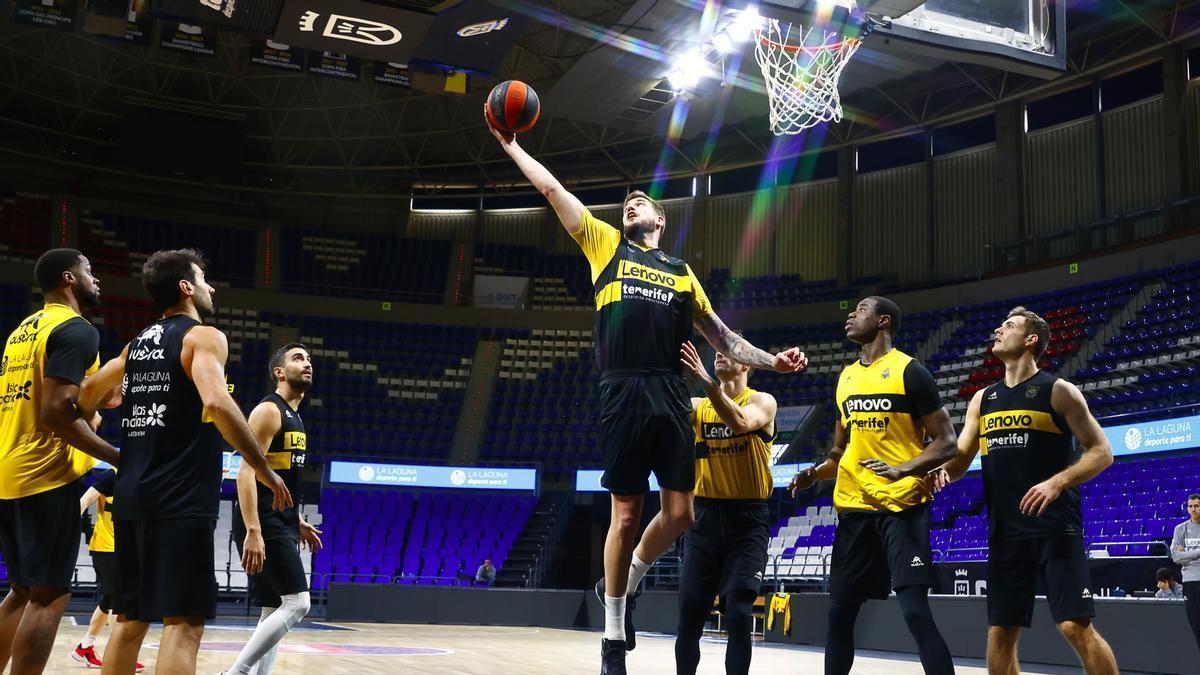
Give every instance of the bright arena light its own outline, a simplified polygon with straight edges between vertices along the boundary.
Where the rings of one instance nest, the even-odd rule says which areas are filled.
[[[734,52],[736,48],[733,40],[727,32],[722,31],[714,35],[711,41],[713,47],[720,55],[727,55]]]
[[[684,90],[694,88],[708,68],[707,62],[698,50],[691,50],[679,56],[674,63],[668,75],[668,79],[673,87],[677,90]]]
[[[763,25],[764,18],[758,12],[756,7],[751,6],[742,10],[736,14],[733,21],[728,28],[729,35],[734,42],[743,42],[749,39],[752,32]]]

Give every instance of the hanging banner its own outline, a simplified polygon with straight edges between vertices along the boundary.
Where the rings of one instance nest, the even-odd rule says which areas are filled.
[[[77,0],[14,0],[15,7],[14,18],[21,23],[64,30],[74,30],[75,18],[78,11],[78,5]]]
[[[301,73],[305,67],[305,50],[292,48],[288,45],[263,38],[256,38],[251,41],[251,62],[258,65]]]
[[[273,38],[277,41],[321,51],[349,54],[382,62],[407,63],[434,20],[431,14],[355,0],[287,0],[280,15]]]
[[[206,56],[214,56],[217,45],[217,35],[215,29],[207,29],[194,25],[168,22],[161,25],[160,46],[164,48]]]
[[[411,78],[409,69],[406,64],[379,62],[375,62],[373,70],[373,79],[377,84],[407,88],[411,88]]]
[[[147,0],[131,0],[123,41],[130,43],[144,45],[152,45],[153,25],[153,18],[146,10]]]
[[[330,52],[310,52],[308,70],[311,73],[344,80],[357,81],[361,70],[361,59],[343,54]]]
[[[524,306],[530,281],[529,277],[483,275],[475,275],[474,280],[474,303],[476,307],[517,309]]]

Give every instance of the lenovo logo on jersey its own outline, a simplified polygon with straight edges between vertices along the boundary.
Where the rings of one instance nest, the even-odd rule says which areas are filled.
[[[1033,419],[1031,415],[1025,414],[1017,414],[1007,415],[1000,414],[986,416],[983,433],[999,429],[1008,428],[1027,428],[1033,426]]]
[[[631,265],[626,268],[626,276],[629,278],[644,280],[657,285],[663,285],[675,288],[677,284],[675,276],[670,274],[662,273],[646,267],[635,265]]]
[[[705,440],[719,440],[733,438],[735,435],[732,429],[727,425],[723,423],[704,423],[701,430],[702,436]]]
[[[868,398],[852,398],[847,400],[845,404],[847,413],[866,412],[891,412],[894,406],[892,400],[885,398]]]

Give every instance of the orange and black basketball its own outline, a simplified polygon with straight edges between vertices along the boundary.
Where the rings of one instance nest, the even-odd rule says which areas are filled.
[[[485,105],[485,113],[490,124],[499,131],[511,133],[522,133],[528,131],[536,122],[540,113],[540,101],[535,91],[523,82],[516,80],[509,80],[499,84],[491,90]]]

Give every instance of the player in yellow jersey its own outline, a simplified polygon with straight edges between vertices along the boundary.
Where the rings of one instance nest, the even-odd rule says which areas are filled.
[[[94,644],[106,625],[111,625],[114,599],[118,593],[114,530],[112,519],[115,471],[110,469],[100,474],[80,499],[80,512],[82,516],[92,504],[97,504],[97,519],[89,544],[89,549],[101,597],[100,601],[93,613],[83,640],[72,651],[72,658],[90,668],[102,666],[102,661],[96,656]],[[144,668],[141,663],[136,663],[135,670],[140,673]],[[100,419],[98,413],[93,425]]]
[[[12,675],[44,672],[66,604],[78,554],[80,477],[95,465],[95,457],[116,465],[119,452],[96,435],[75,404],[82,380],[98,368],[98,333],[83,315],[99,306],[100,290],[87,259],[75,249],[53,249],[43,254],[35,265],[35,275],[46,305],[26,319],[8,336],[0,362],[0,547],[8,572],[10,590],[0,607],[0,671],[12,656]]]
[[[695,524],[685,534],[676,646],[676,672],[680,675],[694,675],[700,659],[699,642],[714,599],[719,597],[728,635],[725,662],[726,675],[748,674],[752,654],[753,604],[759,593],[766,565],[771,522],[768,501],[773,490],[770,451],[775,434],[776,401],[772,395],[748,387],[750,368],[733,362],[718,352],[714,360],[715,381],[708,375],[693,344],[684,342],[680,351],[685,370],[701,385],[707,397],[692,399],[696,452]]]
[[[493,134],[527,179],[546,197],[565,228],[584,253],[591,269],[596,309],[594,334],[601,395],[600,443],[605,471],[601,482],[611,493],[612,515],[605,545],[605,576],[596,584],[596,592],[605,609],[605,630],[602,642],[602,674],[625,675],[625,652],[634,649],[635,637],[627,610],[628,597],[635,593],[646,568],[694,522],[692,495],[695,473],[689,397],[679,358],[680,345],[691,337],[693,326],[718,350],[740,365],[797,373],[808,365],[803,353],[794,348],[772,355],[757,348],[725,326],[715,312],[689,265],[658,248],[667,221],[663,207],[643,192],[630,193],[623,204],[620,230],[598,219],[543,166],[517,144],[515,136],[492,130]],[[643,503],[651,472],[659,479],[661,509],[637,541]]]
[[[918,361],[892,347],[901,322],[901,310],[889,299],[871,296],[858,303],[845,322],[846,337],[861,346],[860,360],[843,369],[835,392],[839,415],[829,459],[796,475],[791,484],[792,495],[819,480],[836,479],[833,502],[839,516],[831,560],[829,625],[824,668],[827,675],[849,674],[854,660],[854,627],[861,605],[868,599],[885,599],[894,588],[906,623],[916,642],[925,673],[941,675],[954,672],[950,653],[933,620],[927,596],[934,580],[929,534],[929,503],[932,496],[923,479],[927,473],[956,455],[956,436],[931,374]]]

